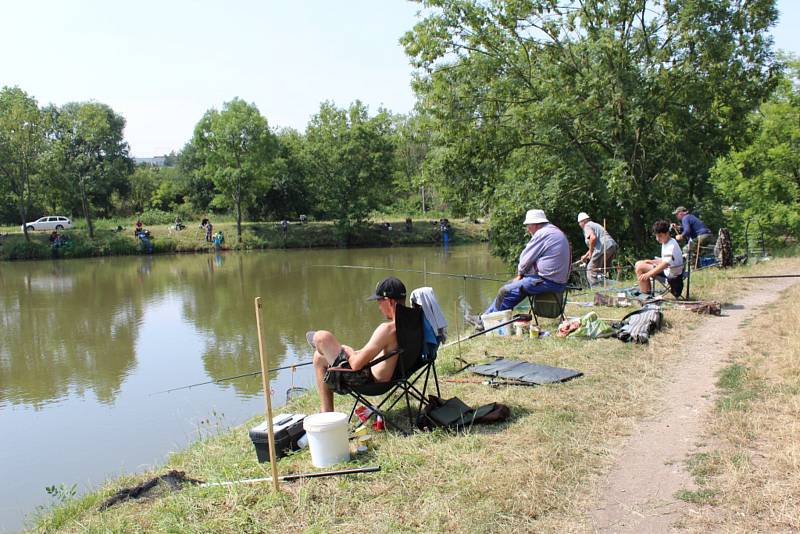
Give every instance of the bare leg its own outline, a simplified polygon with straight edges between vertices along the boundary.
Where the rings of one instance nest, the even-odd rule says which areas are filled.
[[[641,275],[651,270],[654,265],[654,262],[647,260],[641,260],[636,262],[635,267],[635,271],[637,278]],[[652,284],[650,280],[648,279],[643,281],[641,280],[638,281],[640,292],[645,293],[650,293]]]
[[[315,351],[313,358],[313,363],[315,371],[316,385],[321,402],[321,412],[330,412],[334,410],[333,396],[333,392],[326,384],[323,379],[325,372],[329,366],[327,360],[319,352]]]
[[[330,412],[334,410],[333,393],[329,387],[325,384],[323,379],[325,372],[335,359],[341,350],[342,346],[336,338],[331,332],[320,330],[315,333],[313,341],[316,348],[313,359],[313,363],[315,371],[316,384],[321,403],[321,412]]]

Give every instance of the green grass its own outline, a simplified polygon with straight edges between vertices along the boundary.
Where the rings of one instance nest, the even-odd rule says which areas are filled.
[[[719,492],[717,490],[709,489],[701,489],[699,490],[681,490],[675,493],[675,497],[680,500],[690,503],[699,505],[712,504],[715,502],[715,498]]]

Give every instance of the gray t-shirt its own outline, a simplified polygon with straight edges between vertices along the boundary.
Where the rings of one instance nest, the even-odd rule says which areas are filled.
[[[613,246],[616,246],[616,243],[609,233],[600,225],[594,221],[590,221],[583,227],[584,236],[587,247],[590,241],[589,234],[589,228],[593,231],[597,239],[595,246],[598,249],[607,249]]]

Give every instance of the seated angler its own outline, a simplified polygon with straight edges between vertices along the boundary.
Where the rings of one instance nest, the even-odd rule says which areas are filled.
[[[672,294],[677,297],[681,294],[683,286],[683,257],[677,241],[670,236],[670,224],[663,220],[656,222],[653,226],[653,232],[657,241],[661,244],[661,254],[659,258],[636,261],[635,270],[641,293],[652,293],[652,279],[657,278],[668,283]]]
[[[332,332],[321,330],[307,333],[307,339],[314,349],[313,363],[315,370],[317,388],[321,401],[321,412],[328,412],[334,410],[333,392],[324,380],[325,374],[329,367],[346,367],[356,372],[342,372],[342,381],[354,387],[375,382],[390,382],[394,373],[398,356],[393,356],[370,367],[364,368],[371,361],[398,349],[395,319],[395,310],[398,305],[405,305],[406,289],[401,280],[389,276],[378,284],[374,294],[367,299],[377,301],[378,308],[387,321],[378,325],[370,338],[362,348],[357,350],[350,346],[342,344]]]
[[[565,290],[570,271],[571,253],[567,238],[559,228],[549,222],[543,210],[533,209],[527,212],[524,224],[531,238],[520,256],[516,278],[500,289],[495,300],[484,313],[488,313],[512,309],[528,295],[550,292],[560,293]]]
[[[680,221],[680,225],[676,224],[672,225],[677,233],[675,239],[680,242],[685,240],[684,253],[691,255],[698,247],[702,250],[702,247],[713,245],[715,240],[713,235],[706,225],[696,216],[692,214],[683,206],[678,206],[673,213]],[[689,247],[688,241],[692,241],[693,245]]]

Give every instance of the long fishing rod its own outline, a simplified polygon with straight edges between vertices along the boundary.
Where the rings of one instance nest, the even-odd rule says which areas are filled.
[[[800,277],[800,274],[784,274],[780,275],[761,275],[743,276],[731,277],[737,279],[757,279],[780,278],[793,278]]]
[[[331,471],[291,474],[276,477],[280,480],[285,481],[289,481],[308,478],[313,478],[346,475],[364,473],[370,473],[377,472],[381,470],[380,466],[368,466],[368,467],[344,469]],[[262,478],[248,479],[229,481],[201,483],[200,487],[230,486],[236,484],[249,484],[265,482],[269,482],[273,480],[272,476]]]
[[[352,269],[375,270],[416,273],[430,275],[445,276],[454,278],[484,280],[504,283],[508,281],[499,279],[475,275],[451,273],[437,272],[418,270],[380,267],[349,265],[315,265],[312,267],[341,268]]]
[[[455,340],[440,347],[443,349],[459,343],[467,341],[512,323],[516,321],[523,320],[531,321],[532,316],[529,314],[516,314],[510,320],[501,323],[492,327],[473,334],[464,338]]]
[[[199,386],[226,381],[233,380],[245,377],[260,375],[263,371],[259,370],[234,376],[224,377],[219,379],[202,382],[151,393],[149,396],[160,394],[168,393],[179,390],[188,389]],[[270,369],[267,371],[271,372],[294,368],[313,364],[313,360],[308,362],[294,364]]]

